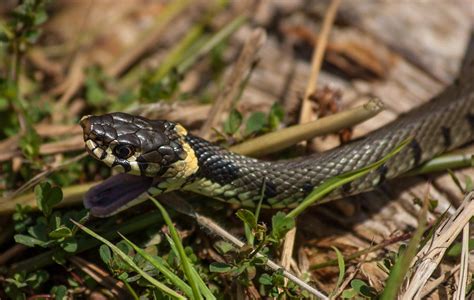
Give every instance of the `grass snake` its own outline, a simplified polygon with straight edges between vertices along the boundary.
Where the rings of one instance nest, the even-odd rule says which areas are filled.
[[[393,178],[440,154],[472,141],[474,137],[474,78],[469,74],[462,79],[458,79],[430,101],[403,115],[394,121],[360,139],[332,150],[295,159],[276,161],[264,161],[236,154],[189,133],[179,124],[164,120],[152,120],[123,113],[113,113],[97,116],[84,116],[81,121],[86,148],[92,157],[101,161],[120,173],[91,188],[84,197],[85,206],[96,216],[108,216],[147,199],[149,194],[154,196],[173,190],[191,191],[224,201],[250,207],[256,205],[263,195],[263,206],[279,208],[296,206],[316,187],[329,178],[350,171],[359,169],[379,160],[390,152],[405,139],[412,137],[411,143],[381,167],[365,176],[333,192],[328,199],[351,195],[372,189],[387,179]]]

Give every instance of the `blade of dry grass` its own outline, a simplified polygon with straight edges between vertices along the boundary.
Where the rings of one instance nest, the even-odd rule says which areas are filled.
[[[341,1],[339,0],[332,0],[329,6],[324,18],[320,36],[318,40],[317,46],[314,50],[312,58],[311,70],[310,75],[303,100],[299,119],[300,123],[308,123],[311,119],[311,110],[310,99],[316,90],[318,78],[327,44],[329,35],[336,16],[337,11]]]
[[[106,288],[111,292],[114,297],[121,299],[125,299],[128,294],[124,286],[123,282],[117,280],[113,277],[107,272],[97,266],[97,265],[77,256],[69,257],[69,261],[74,265],[87,274],[98,283]]]
[[[446,272],[437,278],[429,282],[424,286],[421,295],[422,300],[441,284],[447,280],[449,278],[459,271],[460,267],[460,265],[458,265],[453,268],[447,272]]]
[[[445,252],[454,241],[459,234],[474,215],[474,191],[466,195],[462,204],[453,215],[441,224],[434,234],[431,241],[425,245],[417,255],[417,259],[412,262],[412,267],[416,262],[416,269],[407,283],[407,287],[401,295],[402,299],[408,299],[419,298],[423,288],[428,280],[439,264]]]
[[[469,258],[469,223],[466,223],[463,229],[462,238],[462,246],[461,259],[459,276],[458,283],[458,287],[455,292],[453,299],[458,300],[466,299],[465,298],[467,287],[468,280]]]

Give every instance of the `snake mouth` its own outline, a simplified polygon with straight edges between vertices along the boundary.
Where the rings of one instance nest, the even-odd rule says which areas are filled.
[[[112,176],[101,183],[91,188],[84,196],[84,206],[88,209],[90,209],[91,214],[98,217],[106,217],[116,213],[128,207],[132,204],[136,204],[136,201],[141,199],[145,200],[147,197],[139,197],[143,194],[146,194],[146,191],[153,185],[153,178],[151,177],[137,176],[123,173]]]

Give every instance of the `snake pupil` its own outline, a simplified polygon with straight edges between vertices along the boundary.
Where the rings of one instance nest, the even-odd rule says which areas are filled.
[[[114,154],[118,157],[122,159],[126,159],[130,157],[134,153],[134,149],[133,146],[129,145],[119,145],[114,148]]]

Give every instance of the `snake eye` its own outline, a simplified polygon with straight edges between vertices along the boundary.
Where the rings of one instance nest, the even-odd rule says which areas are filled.
[[[116,146],[113,151],[114,155],[122,159],[126,159],[133,155],[135,151],[134,147],[132,145],[126,144],[120,144]]]

